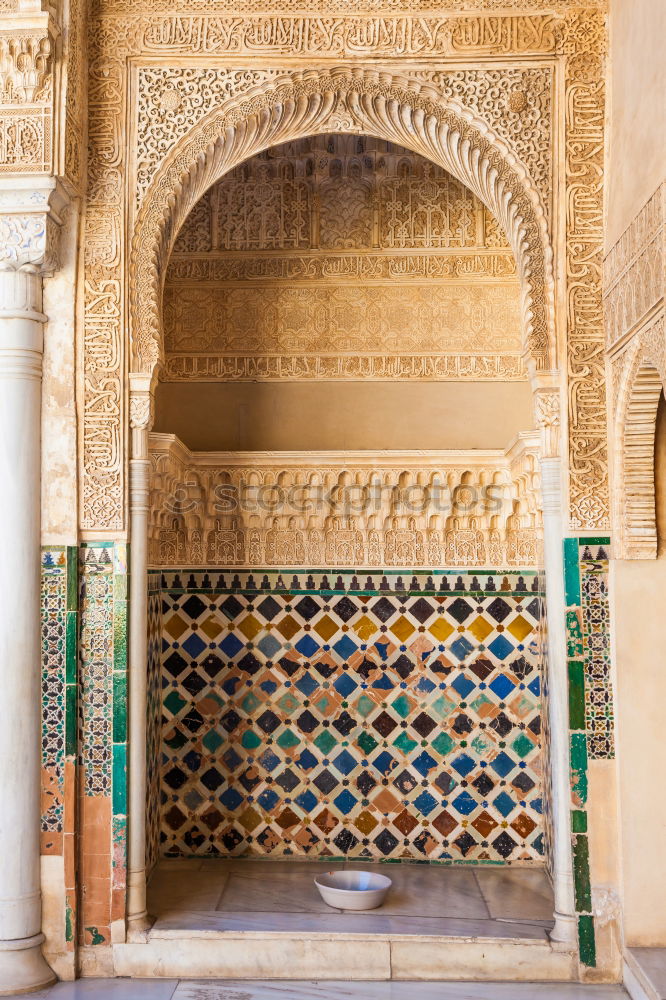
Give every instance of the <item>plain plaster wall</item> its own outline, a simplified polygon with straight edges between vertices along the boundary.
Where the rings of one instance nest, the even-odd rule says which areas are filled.
[[[504,448],[518,431],[533,428],[531,392],[528,382],[438,383],[321,382],[317,383],[182,383],[161,383],[157,389],[155,431],[174,433],[192,450],[336,450]]]
[[[618,740],[625,938],[628,946],[666,946],[666,864],[664,851],[666,843],[666,798],[662,792],[666,771],[666,740],[664,722],[666,699],[666,644],[664,640],[664,623],[666,619],[666,406],[662,397],[658,416],[655,455],[655,479],[657,486],[657,520],[660,544],[659,557],[655,560],[614,561],[616,663],[617,667]]]
[[[666,38],[666,2],[662,0],[610,0],[610,66],[608,148],[606,187],[606,248],[611,248],[664,178],[664,159],[666,152],[666,61],[664,54],[664,42]]]

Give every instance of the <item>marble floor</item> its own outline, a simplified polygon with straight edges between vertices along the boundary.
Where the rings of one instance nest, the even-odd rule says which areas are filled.
[[[634,962],[640,971],[642,979],[652,991],[653,995],[662,1000],[666,1000],[666,948],[633,947],[628,950]]]
[[[60,983],[46,991],[29,995],[34,1000],[627,1000],[627,994],[620,986],[583,986],[575,984],[506,984],[383,982],[344,983],[340,982],[243,982],[110,979],[87,979],[72,983]],[[13,1000],[26,1000],[24,996]]]
[[[330,908],[322,900],[314,884],[315,872],[331,870],[331,863],[289,861],[181,859],[161,862],[154,871],[149,888],[149,911],[156,916],[155,930],[209,930],[304,931],[545,939],[552,922],[553,905],[551,887],[542,869],[477,867],[469,868],[400,864],[390,865],[344,864],[344,868],[377,868],[391,877],[394,883],[383,907],[372,911],[352,913]]]

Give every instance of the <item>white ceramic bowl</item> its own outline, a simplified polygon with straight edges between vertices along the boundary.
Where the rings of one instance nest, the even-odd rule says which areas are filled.
[[[342,870],[319,873],[315,878],[315,883],[323,900],[331,907],[347,910],[368,910],[381,906],[392,883],[391,879],[383,875],[365,871]]]

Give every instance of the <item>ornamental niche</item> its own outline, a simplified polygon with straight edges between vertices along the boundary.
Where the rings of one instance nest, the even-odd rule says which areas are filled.
[[[534,378],[555,367],[557,337],[566,337],[570,526],[579,530],[607,529],[608,507],[603,328],[601,302],[604,14],[595,5],[581,10],[563,2],[551,14],[509,14],[473,16],[452,13],[429,17],[416,14],[356,15],[353,3],[333,17],[312,1],[304,11],[277,16],[251,12],[208,15],[194,2],[189,13],[175,12],[168,0],[148,8],[116,1],[98,9],[90,27],[88,209],[86,220],[83,452],[82,528],[122,532],[125,526],[124,391],[126,367],[149,372],[164,363],[161,289],[170,253],[182,222],[210,186],[262,148],[324,131],[371,135],[415,150],[474,190],[499,221],[514,253],[521,286],[525,358]],[[556,108],[564,115],[564,185],[553,186],[552,139],[559,129]],[[556,316],[552,245],[564,247],[561,264],[563,313]],[[368,56],[386,58],[392,72],[363,68]],[[130,291],[132,360],[123,330]],[[480,59],[489,68],[469,70],[469,60]],[[321,69],[332,57],[342,64],[339,69]],[[183,57],[195,55],[198,65],[183,65]],[[135,193],[125,206],[124,190]],[[132,279],[125,289],[126,267]],[[256,68],[262,54],[267,66]]]

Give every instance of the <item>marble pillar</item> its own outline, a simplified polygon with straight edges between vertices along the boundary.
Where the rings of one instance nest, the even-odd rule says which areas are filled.
[[[52,982],[55,977],[42,956],[40,869],[41,692],[40,603],[40,503],[41,387],[43,342],[42,277],[38,266],[29,263],[0,270],[0,479],[2,522],[0,589],[0,702],[4,711],[0,739],[0,995],[34,989]]]
[[[553,947],[573,951],[577,940],[574,894],[571,834],[571,794],[569,764],[569,725],[568,678],[566,648],[563,541],[562,482],[561,460],[558,456],[541,458],[541,472],[546,590],[548,685],[549,756],[553,838],[551,859],[555,909],[555,924],[550,936]]]
[[[132,373],[130,377],[131,390],[130,403],[131,443],[130,476],[130,587],[129,654],[129,804],[127,925],[130,938],[140,936],[151,924],[146,908],[146,758],[148,642],[147,631],[148,598],[147,591],[149,494],[150,484],[150,464],[148,450],[148,435],[152,411],[152,392],[143,388],[143,376]]]

